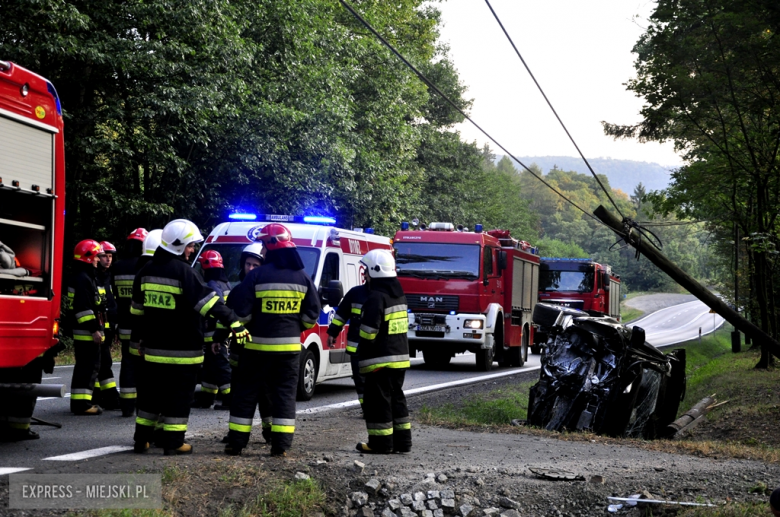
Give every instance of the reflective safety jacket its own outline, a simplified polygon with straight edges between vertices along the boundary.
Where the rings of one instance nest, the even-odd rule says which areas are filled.
[[[139,257],[133,257],[118,261],[118,262],[112,266],[112,287],[117,306],[117,316],[118,332],[120,340],[130,340],[131,334],[131,317],[130,310],[132,295],[133,282],[138,269]],[[133,348],[129,352],[137,354],[137,349]]]
[[[367,374],[382,368],[410,368],[409,349],[407,337],[408,325],[407,303],[406,298],[396,278],[371,280],[369,296],[363,306],[358,353],[360,374]]]
[[[134,279],[131,305],[132,323],[132,342],[140,342],[145,361],[170,364],[198,364],[203,362],[203,317],[213,316],[227,327],[240,326],[234,312],[227,308],[216,292],[203,284],[196,273],[182,257],[174,255],[159,247],[153,257],[138,273]]]
[[[369,293],[368,286],[364,284],[351,288],[341,301],[329,326],[327,332],[331,337],[337,337],[342,330],[344,325],[349,321],[346,352],[349,354],[355,354],[359,343],[362,308],[368,297]]]
[[[228,283],[218,280],[211,280],[206,283],[207,287],[215,291],[215,293],[219,296],[221,300],[226,301],[230,291],[230,287]],[[204,342],[208,344],[213,343],[217,322],[212,318],[206,319],[204,334]]]
[[[280,269],[274,264],[268,263],[251,271],[239,285],[233,288],[228,299],[228,306],[234,310],[251,334],[251,341],[244,344],[244,350],[284,353],[297,353],[301,351],[301,333],[315,325],[321,309],[318,293],[311,279],[304,270]]]
[[[105,318],[105,299],[100,295],[95,279],[95,267],[90,264],[77,262],[73,265],[74,273],[69,280],[66,303],[66,308],[68,312],[67,321],[67,327],[72,333],[75,342],[93,342],[92,334],[97,331],[104,331]]]
[[[104,270],[97,266],[95,274],[95,278],[99,293],[106,299],[106,311],[108,321],[104,322],[107,329],[117,325],[117,305],[112,287],[112,273],[113,267],[109,270]]]

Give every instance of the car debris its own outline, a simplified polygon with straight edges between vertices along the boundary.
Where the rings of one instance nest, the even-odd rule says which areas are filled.
[[[663,436],[667,426],[673,422],[685,393],[685,350],[679,349],[665,355],[645,340],[645,331],[639,327],[626,327],[615,319],[605,316],[591,316],[584,311],[550,304],[538,303],[534,310],[534,322],[552,329],[543,348],[539,380],[529,391],[528,424],[555,431],[570,430],[586,430],[610,436],[652,439]]]

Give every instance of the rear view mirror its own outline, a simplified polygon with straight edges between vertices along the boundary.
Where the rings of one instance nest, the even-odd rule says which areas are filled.
[[[320,295],[323,304],[328,304],[336,307],[341,301],[344,295],[343,286],[339,280],[330,280],[327,286],[320,288]]]
[[[505,270],[507,267],[507,252],[502,250],[498,252],[498,269],[501,270]]]
[[[610,289],[610,276],[608,272],[603,270],[602,275],[602,282],[604,291],[609,291]]]

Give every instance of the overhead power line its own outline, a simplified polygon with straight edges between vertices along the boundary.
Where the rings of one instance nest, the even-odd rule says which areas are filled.
[[[381,35],[345,0],[340,0],[341,4],[362,24],[384,45],[391,51],[424,83],[441,97],[491,141],[522,167],[567,202],[595,221],[596,223],[604,225],[604,223],[590,213],[581,208],[538,175],[517,158],[480,126],[433,83],[415,67],[397,50]]]
[[[559,116],[542,88],[531,71],[512,39],[505,28],[499,17],[488,0],[485,1],[488,7],[525,68],[563,129],[590,171],[606,195],[609,200],[622,218],[626,219],[617,205],[610,195],[608,191],[602,183],[587,160],[572,136]]]

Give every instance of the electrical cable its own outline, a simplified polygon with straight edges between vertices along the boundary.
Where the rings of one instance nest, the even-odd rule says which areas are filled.
[[[532,175],[570,204],[598,223],[607,226],[592,214],[586,211],[573,202],[529,168],[511,153],[494,138],[483,129],[434,84],[415,67],[397,50],[384,38],[358,13],[353,9],[351,5],[344,0],[340,0],[341,4],[380,41],[384,45],[390,50],[431,89],[439,95],[483,134],[510,157]]]
[[[613,199],[594,171],[587,159],[584,156],[582,152],[549,100],[544,91],[533,74],[511,38],[497,14],[488,0],[485,0],[486,3],[514,50],[553,113],[586,165],[614,207],[623,219],[626,219]]]

